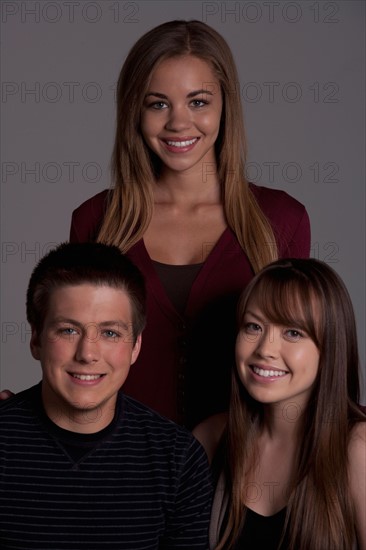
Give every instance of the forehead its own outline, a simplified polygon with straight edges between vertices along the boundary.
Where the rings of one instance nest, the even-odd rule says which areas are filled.
[[[132,315],[130,299],[124,290],[104,285],[102,286],[91,284],[82,284],[78,285],[74,285],[58,287],[51,292],[49,297],[46,318],[50,320],[57,317],[73,319],[82,322],[104,322],[108,320],[118,320],[129,321]]]
[[[154,88],[154,91],[159,91],[155,86],[167,86],[190,90],[195,89],[199,89],[212,83],[218,84],[218,80],[210,64],[207,62],[195,56],[187,55],[183,56],[170,58],[161,61],[152,73],[150,81],[150,89]]]

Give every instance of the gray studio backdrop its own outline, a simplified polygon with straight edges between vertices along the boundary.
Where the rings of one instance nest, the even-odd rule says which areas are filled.
[[[25,316],[25,293],[28,279],[36,261],[54,245],[68,238],[71,212],[80,203],[110,184],[109,163],[114,131],[114,96],[116,79],[127,52],[137,38],[150,28],[170,19],[197,19],[209,23],[227,39],[237,60],[249,148],[248,176],[254,182],[287,191],[306,205],[312,223],[312,255],[329,263],[344,278],[352,297],[357,317],[362,365],[365,357],[365,115],[364,108],[365,86],[365,3],[361,1],[244,1],[240,2],[160,1],[1,1],[2,60],[1,239],[1,387],[19,391],[40,380],[40,366],[29,354],[29,329]],[[366,402],[364,377],[362,395]]]

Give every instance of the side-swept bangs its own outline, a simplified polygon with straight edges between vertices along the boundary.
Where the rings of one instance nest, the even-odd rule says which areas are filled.
[[[256,299],[256,304],[271,322],[284,325],[291,325],[305,331],[317,346],[320,352],[320,385],[319,394],[326,398],[330,393],[336,399],[346,403],[348,395],[355,403],[359,399],[359,363],[356,326],[351,298],[343,282],[336,272],[327,264],[315,259],[283,259],[269,264],[255,276],[240,298],[237,311],[238,329],[242,328],[244,315],[250,301]]]
[[[256,277],[247,288],[240,300],[238,306],[238,329],[242,328],[244,315],[249,303],[254,301],[265,317],[272,323],[300,329],[306,332],[319,348],[321,337],[321,313],[317,304],[319,304],[317,293],[308,280],[305,274],[295,269],[286,269],[286,266],[279,265],[265,270],[261,275]]]

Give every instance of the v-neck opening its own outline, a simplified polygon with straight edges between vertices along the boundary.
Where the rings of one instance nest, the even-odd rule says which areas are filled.
[[[226,227],[202,263],[201,267],[194,280],[189,293],[185,309],[182,316],[175,308],[166,292],[165,288],[158,275],[154,265],[155,260],[150,257],[143,238],[135,245],[136,247],[139,245],[143,254],[145,257],[145,265],[147,269],[148,278],[151,278],[156,282],[150,286],[161,304],[175,316],[178,316],[179,319],[184,319],[189,312],[190,306],[192,299],[192,295],[196,294],[196,288],[203,285],[207,274],[210,272],[211,266],[215,261],[215,257],[217,256],[217,252],[221,247],[230,233],[230,228]]]

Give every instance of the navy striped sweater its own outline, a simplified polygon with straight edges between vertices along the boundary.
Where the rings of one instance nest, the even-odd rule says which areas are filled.
[[[189,432],[155,413],[143,405],[120,393],[116,416],[111,429],[105,430],[99,439],[86,446],[77,461],[70,449],[84,446],[85,433],[79,443],[71,440],[67,445],[50,426],[41,406],[40,384],[22,392],[10,399],[0,403],[0,548],[23,550],[103,550],[206,549],[211,497],[211,483],[206,457],[202,448]]]

